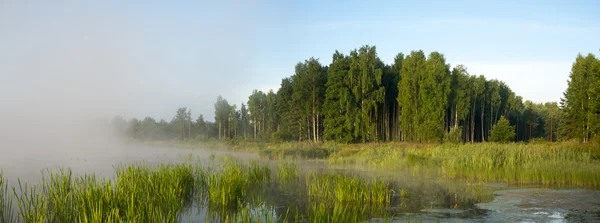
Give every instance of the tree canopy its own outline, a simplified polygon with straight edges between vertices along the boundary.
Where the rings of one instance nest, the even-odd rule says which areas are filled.
[[[466,65],[460,64],[453,66],[447,63],[444,54],[432,51],[427,55],[421,50],[412,51],[408,54],[398,53],[391,64],[385,64],[379,57],[375,46],[366,45],[345,54],[335,50],[330,65],[323,65],[318,59],[311,57],[296,64],[293,75],[282,79],[278,92],[253,90],[245,104],[231,105],[220,95],[215,102],[214,122],[204,119],[202,115],[192,121],[190,109],[179,108],[170,123],[163,120],[158,122],[150,117],[141,120],[117,117],[112,121],[116,130],[131,137],[150,140],[208,138],[226,139],[239,137],[248,140],[271,141],[310,141],[315,142],[330,141],[349,143],[386,141],[431,142],[450,141],[454,142],[517,141],[528,141],[535,138],[543,138],[549,141],[576,139],[585,142],[597,137],[600,130],[600,61],[592,54],[577,56],[573,64],[567,88],[560,102],[535,103],[524,99],[511,90],[507,84],[500,80],[487,78],[482,74],[470,74]],[[514,137],[507,133],[507,125],[514,130]]]
[[[514,126],[511,126],[507,119],[505,119],[503,115],[500,119],[493,127],[490,134],[490,141],[495,142],[505,143],[509,142],[514,141],[515,133],[515,131]]]

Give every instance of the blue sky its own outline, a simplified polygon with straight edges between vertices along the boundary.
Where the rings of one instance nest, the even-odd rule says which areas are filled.
[[[262,90],[277,89],[282,78],[290,76],[296,63],[311,57],[319,58],[323,64],[328,64],[335,49],[345,53],[366,44],[376,45],[380,57],[388,64],[398,52],[408,53],[412,50],[437,51],[443,53],[450,65],[464,64],[470,73],[503,80],[518,94],[527,99],[539,102],[559,100],[565,88],[571,65],[578,53],[600,53],[600,4],[596,1],[223,1],[219,2],[177,1],[112,1],[45,3],[33,1],[1,1],[0,6],[0,85],[1,100],[13,103],[2,106],[14,108],[34,107],[47,110],[49,105],[58,104],[59,111],[70,110],[80,113],[133,116],[170,119],[178,106],[188,106],[196,117],[200,113],[212,120],[214,100],[219,94],[239,106],[255,88]]]

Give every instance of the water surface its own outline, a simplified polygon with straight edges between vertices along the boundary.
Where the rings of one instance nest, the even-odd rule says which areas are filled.
[[[383,221],[383,216],[394,222],[420,221],[430,222],[600,222],[600,191],[574,188],[575,189],[525,188],[508,185],[445,179],[400,171],[389,171],[351,166],[329,165],[321,161],[303,161],[298,163],[301,172],[339,172],[366,178],[383,178],[390,182],[395,191],[390,206],[383,209],[380,215],[373,214],[372,222]],[[110,146],[94,146],[74,145],[54,150],[38,150],[35,154],[25,150],[16,151],[3,155],[0,159],[0,167],[11,183],[16,182],[17,177],[24,181],[35,182],[41,178],[41,170],[68,167],[75,173],[92,173],[106,177],[112,177],[114,173],[114,166],[121,164],[133,164],[143,162],[149,164],[184,162],[189,161],[210,163],[211,157],[227,154],[243,159],[256,159],[271,165],[274,173],[277,161],[271,161],[259,158],[256,154],[206,149],[189,149],[140,146],[114,144]],[[310,205],[306,197],[306,191],[299,190],[297,185],[285,185],[271,184],[255,190],[264,202],[273,205],[257,207],[272,210],[273,214],[284,214],[288,208],[308,209]],[[208,211],[207,207],[197,205],[183,216],[182,222],[205,222]]]

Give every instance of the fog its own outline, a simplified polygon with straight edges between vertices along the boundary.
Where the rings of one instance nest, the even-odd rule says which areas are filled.
[[[40,168],[56,165],[69,165],[68,160],[103,158],[97,160],[119,160],[119,156],[133,156],[125,147],[118,145],[110,131],[110,119],[116,115],[141,118],[148,116],[169,121],[178,106],[186,106],[192,109],[194,117],[200,114],[212,114],[214,99],[220,94],[234,98],[242,93],[232,80],[244,81],[248,76],[247,72],[250,61],[241,59],[252,49],[251,15],[247,14],[242,5],[232,2],[213,4],[198,3],[176,9],[149,3],[145,5],[123,4],[118,2],[90,3],[67,1],[48,3],[29,1],[1,1],[0,6],[0,167],[6,173],[22,172],[26,168],[39,173]]]

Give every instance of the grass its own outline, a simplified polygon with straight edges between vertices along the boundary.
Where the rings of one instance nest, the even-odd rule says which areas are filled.
[[[197,141],[193,140],[188,142],[170,142],[178,146],[193,147],[227,148],[236,151],[246,151],[258,153],[261,157],[278,160],[287,159],[323,159],[332,164],[355,164],[386,169],[399,169],[408,170],[416,175],[425,175],[437,177],[517,184],[550,185],[561,187],[573,187],[600,188],[600,144],[596,143],[583,144],[571,141],[563,142],[543,142],[533,139],[531,143],[496,144],[492,143],[464,144],[417,144],[392,142],[388,143],[346,144],[302,142],[304,143],[291,142],[274,144],[236,140],[216,141]]]
[[[542,142],[503,144],[488,143],[478,144],[431,144],[389,143],[345,144],[323,143],[317,144],[308,142],[298,143],[293,142],[274,144],[254,142],[234,141],[228,141],[220,146],[238,151],[240,150],[257,152],[261,157],[272,159],[325,159],[332,164],[355,164],[386,169],[401,169],[408,170],[415,174],[425,174],[438,177],[518,184],[549,185],[561,187],[573,187],[600,188],[600,147],[597,143],[583,144],[575,142]],[[219,144],[212,141],[211,145]]]
[[[233,209],[239,206],[247,196],[251,188],[270,181],[271,177],[271,171],[269,166],[260,164],[255,161],[248,165],[240,161],[229,156],[224,156],[222,168],[221,172],[214,171],[208,175],[208,199],[212,205],[216,205],[223,209]]]
[[[345,222],[351,223],[356,222],[362,222],[368,219],[366,214],[367,206],[351,205],[347,205],[339,203],[330,204],[317,202],[312,204],[308,217],[307,222],[312,223],[322,223]]]
[[[388,183],[382,180],[372,180],[370,181],[363,178],[341,174],[317,174],[312,172],[307,175],[306,180],[309,198],[321,201],[334,201],[338,203],[347,203],[362,204],[366,203],[381,204],[389,204],[393,191]]]
[[[4,175],[2,171],[0,171],[0,223],[3,223],[14,222],[14,219],[12,207],[12,199],[10,199],[9,187],[7,181],[4,177]]]
[[[295,180],[299,178],[299,172],[296,164],[291,162],[283,162],[278,164],[277,169],[277,177],[281,185],[289,182],[290,181]]]
[[[361,148],[339,150],[328,158],[329,162],[339,164],[356,164],[389,169],[405,169],[417,174],[429,171],[441,177],[466,179],[490,182],[503,182],[519,184],[534,184],[564,186],[573,186],[595,188],[600,188],[600,149],[588,145],[561,143],[535,144],[499,144],[487,143],[483,144],[453,145],[412,146],[398,146],[394,144],[375,144]]]
[[[195,177],[199,175],[195,168],[184,164],[173,165],[162,165],[154,167],[140,164],[120,167],[116,168],[116,180],[98,179],[93,175],[74,176],[69,169],[61,169],[57,172],[48,171],[43,176],[40,184],[27,184],[19,181],[18,187],[13,188],[14,197],[18,207],[17,221],[28,222],[155,222],[175,222],[179,217],[186,203],[190,203],[197,185]]]
[[[98,178],[94,175],[75,175],[69,168],[43,172],[41,181],[36,184],[18,183],[11,193],[6,193],[8,186],[5,180],[0,181],[3,210],[7,210],[5,203],[13,198],[17,208],[13,211],[3,212],[3,222],[178,222],[194,206],[206,212],[206,221],[231,222],[363,222],[373,218],[388,219],[393,196],[398,192],[398,197],[407,198],[405,202],[411,202],[413,191],[409,193],[404,190],[395,190],[394,185],[380,178],[370,178],[338,173],[301,173],[294,162],[278,161],[276,172],[267,164],[256,161],[243,161],[230,156],[213,156],[208,163],[201,163],[188,156],[183,156],[184,164],[147,165],[143,163],[116,166],[114,178]],[[458,194],[458,198],[483,194],[482,185],[474,183],[464,190],[460,188],[443,195]],[[281,201],[279,196],[288,196],[284,202],[292,201],[290,204],[275,206],[269,204]],[[293,193],[285,193],[280,186],[284,184],[298,190]],[[427,158],[415,157],[412,162],[428,163]],[[13,219],[7,213],[15,213]],[[458,200],[457,203],[462,205],[464,201]]]

